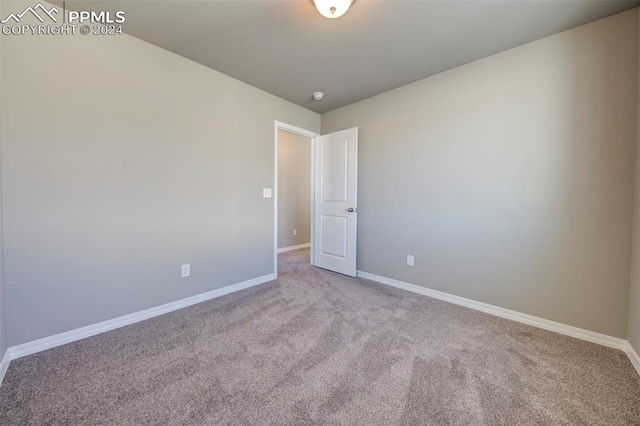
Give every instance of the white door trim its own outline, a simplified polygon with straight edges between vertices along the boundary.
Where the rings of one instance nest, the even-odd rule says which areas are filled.
[[[274,189],[273,193],[274,215],[274,269],[273,274],[277,279],[278,231],[278,131],[281,130],[296,134],[311,139],[311,147],[311,204],[310,209],[311,213],[310,224],[311,255],[310,257],[312,266],[314,263],[314,252],[313,248],[314,234],[314,204],[315,178],[315,171],[314,167],[315,159],[315,138],[321,134],[314,132],[281,122],[276,120],[274,123]]]

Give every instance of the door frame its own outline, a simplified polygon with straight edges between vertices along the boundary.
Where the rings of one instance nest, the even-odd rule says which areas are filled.
[[[274,219],[274,275],[276,279],[278,275],[277,261],[278,263],[278,149],[279,143],[278,139],[280,130],[299,135],[310,139],[311,143],[311,182],[310,229],[310,239],[311,245],[310,264],[314,265],[314,250],[313,246],[314,240],[315,206],[314,202],[315,186],[315,138],[321,134],[314,132],[281,122],[276,120],[274,123],[274,186],[273,197]]]

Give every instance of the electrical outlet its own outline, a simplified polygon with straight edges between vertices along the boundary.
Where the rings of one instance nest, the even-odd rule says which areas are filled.
[[[293,232],[293,236],[297,236],[297,229],[294,229]]]
[[[272,189],[270,188],[263,188],[263,198],[272,198]]]
[[[410,266],[414,266],[414,256],[412,255],[407,255],[407,265]]]
[[[190,264],[186,264],[181,266],[181,276],[182,278],[189,277],[190,275]]]

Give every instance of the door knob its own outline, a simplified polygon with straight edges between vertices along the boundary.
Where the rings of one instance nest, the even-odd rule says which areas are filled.
[[[355,209],[352,207],[351,207],[346,210],[351,213],[352,213],[358,210],[356,209]]]

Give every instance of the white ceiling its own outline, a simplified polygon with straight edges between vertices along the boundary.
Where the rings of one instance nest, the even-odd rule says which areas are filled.
[[[516,46],[638,6],[638,1],[547,0],[543,1],[512,0],[502,1],[357,0],[343,18],[331,20],[321,16],[309,0],[222,0],[197,1],[179,0],[165,1],[100,0],[96,1],[67,1],[67,8],[81,8],[85,10],[125,10],[127,19],[123,29],[129,34],[178,54],[314,111],[322,113]],[[322,91],[327,94],[322,101],[312,101],[313,91]]]

